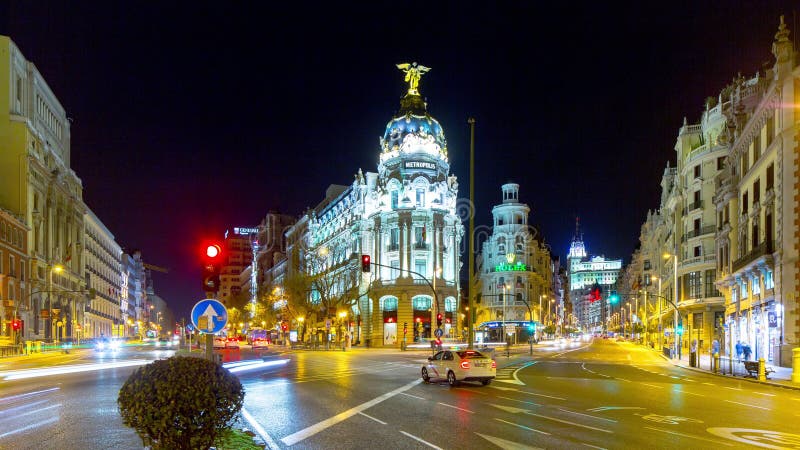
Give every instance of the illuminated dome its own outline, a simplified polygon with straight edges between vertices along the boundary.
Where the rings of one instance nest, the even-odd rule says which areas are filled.
[[[382,160],[400,156],[400,154],[421,153],[447,161],[447,145],[443,130],[439,122],[428,114],[425,109],[425,104],[419,95],[408,94],[401,101],[401,109],[398,116],[389,121],[386,127],[384,135],[381,140]]]

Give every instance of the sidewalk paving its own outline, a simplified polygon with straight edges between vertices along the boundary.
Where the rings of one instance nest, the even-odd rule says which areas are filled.
[[[792,368],[788,368],[770,364],[765,365],[774,371],[768,375],[767,381],[761,381],[756,378],[751,377],[745,369],[742,361],[734,358],[732,367],[733,373],[731,375],[731,362],[727,356],[720,356],[720,373],[715,373],[711,371],[712,365],[712,356],[707,352],[700,352],[699,359],[697,367],[691,367],[690,362],[690,353],[684,349],[680,359],[671,359],[661,353],[654,350],[666,360],[676,366],[691,370],[730,378],[732,377],[750,382],[775,386],[785,388],[800,390],[800,383],[795,383],[791,381],[792,373]]]

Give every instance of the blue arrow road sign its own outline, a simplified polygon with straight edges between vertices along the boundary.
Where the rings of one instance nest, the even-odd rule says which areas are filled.
[[[218,301],[213,299],[205,299],[198,302],[193,308],[191,314],[192,322],[199,332],[204,333],[216,333],[222,330],[227,323],[228,317],[227,311],[224,305]]]

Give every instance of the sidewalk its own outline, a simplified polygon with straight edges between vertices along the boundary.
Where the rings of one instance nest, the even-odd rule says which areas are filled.
[[[734,359],[732,364],[733,374],[731,374],[731,362],[727,356],[720,356],[720,373],[715,373],[711,372],[712,362],[712,356],[707,352],[701,352],[699,355],[698,367],[690,367],[690,353],[684,348],[680,359],[671,359],[667,357],[660,352],[656,352],[674,365],[695,371],[710,373],[718,376],[733,377],[746,381],[792,389],[800,390],[800,383],[791,382],[792,368],[788,368],[770,364],[765,365],[775,371],[768,375],[767,381],[760,381],[756,378],[750,377],[748,373],[745,369],[742,361]]]

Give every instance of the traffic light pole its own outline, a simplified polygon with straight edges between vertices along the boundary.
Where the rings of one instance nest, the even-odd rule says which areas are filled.
[[[370,264],[378,267],[385,267],[391,269],[398,270],[401,272],[407,272],[418,276],[428,284],[432,291],[436,309],[437,309],[437,317],[441,310],[439,305],[438,298],[435,288],[431,282],[425,277],[421,274],[417,272],[406,269],[399,269],[395,267],[385,265],[373,262],[370,262]],[[437,324],[437,328],[441,328],[441,324]]]
[[[535,323],[533,319],[532,310],[531,310],[529,302],[525,300],[520,293],[516,299],[520,300],[524,303],[528,310],[531,323]],[[529,336],[529,351],[531,356],[533,353],[533,341],[532,336]],[[488,294],[481,297],[496,297],[501,294]],[[504,332],[505,334],[505,329]]]
[[[473,344],[475,340],[475,326],[476,314],[474,298],[475,298],[475,292],[473,292],[475,286],[474,279],[474,259],[475,255],[474,242],[474,218],[475,214],[474,207],[475,198],[474,191],[475,184],[474,175],[474,168],[475,118],[471,117],[467,119],[470,126],[470,137],[469,202],[469,208],[468,253],[468,307],[471,314],[470,321],[468,328],[468,349],[473,349]]]

